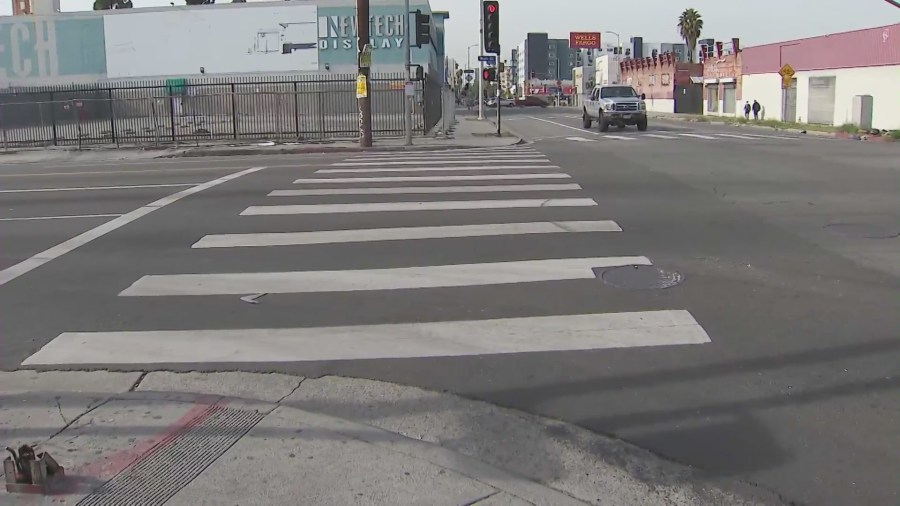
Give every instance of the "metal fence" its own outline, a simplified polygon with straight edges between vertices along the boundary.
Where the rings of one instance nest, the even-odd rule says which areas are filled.
[[[355,74],[318,76],[295,76],[290,80],[227,80],[219,78],[191,81],[183,80],[108,84],[103,87],[61,87],[34,89],[11,89],[0,92],[0,133],[4,147],[29,146],[114,144],[162,144],[211,140],[261,140],[302,141],[358,136],[358,116]],[[403,108],[405,75],[371,75],[369,90],[372,99],[373,134],[377,136],[399,136],[404,132]],[[427,76],[424,81],[416,81],[416,97],[413,113],[413,129],[415,133],[427,133],[442,117],[442,94],[440,81]]]

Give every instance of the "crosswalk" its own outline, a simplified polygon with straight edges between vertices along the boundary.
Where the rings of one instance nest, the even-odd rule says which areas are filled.
[[[566,136],[564,139],[575,142],[601,142],[615,141],[632,142],[645,140],[696,141],[734,140],[747,141],[757,141],[769,139],[788,142],[797,141],[798,137],[757,134],[733,134],[709,132],[705,133],[677,132],[656,133],[642,132],[632,132],[624,131],[618,134],[609,134],[590,131],[586,133],[591,137],[579,136]]]
[[[441,152],[360,154],[321,167],[313,174],[298,174],[288,187],[271,188],[235,216],[221,216],[225,220],[253,220],[253,232],[208,234],[183,247],[197,255],[234,251],[244,259],[241,272],[189,272],[141,275],[115,296],[130,300],[176,300],[181,306],[205,297],[239,296],[257,301],[291,295],[362,294],[374,304],[391,304],[393,294],[414,290],[426,301],[432,290],[454,290],[463,299],[486,287],[516,285],[526,291],[531,284],[573,282],[598,283],[603,269],[652,265],[652,261],[638,252],[621,256],[603,256],[600,246],[627,232],[611,217],[597,218],[597,204],[571,176],[531,146],[516,146],[507,148],[451,150]],[[288,362],[464,356],[710,343],[707,333],[688,311],[680,308],[647,310],[635,307],[628,311],[431,321],[425,314],[415,320],[368,325],[308,326],[260,328],[173,328],[168,322],[155,330],[117,329],[63,332],[23,362],[24,366],[229,363],[234,362]],[[597,252],[590,256],[522,259],[522,251],[508,251],[509,258],[478,263],[435,261],[424,252],[410,264],[375,268],[354,264],[352,257],[343,269],[306,270],[301,253],[292,269],[267,270],[254,261],[255,253],[272,248],[298,248],[299,253],[343,243],[361,248],[376,244],[403,252],[412,243],[522,237],[532,242],[571,234],[596,235]],[[330,219],[362,215],[379,226],[334,228]],[[445,219],[455,213],[480,217],[469,224]],[[568,220],[552,219],[561,210],[581,218]],[[446,253],[450,241],[434,245]],[[415,227],[400,218],[416,217]],[[510,220],[516,213],[527,219]]]

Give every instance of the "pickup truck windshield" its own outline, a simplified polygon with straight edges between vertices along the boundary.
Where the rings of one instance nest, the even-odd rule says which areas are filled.
[[[638,96],[634,89],[630,87],[609,87],[605,88],[601,88],[600,93],[600,98],[608,98],[631,97],[636,97]]]

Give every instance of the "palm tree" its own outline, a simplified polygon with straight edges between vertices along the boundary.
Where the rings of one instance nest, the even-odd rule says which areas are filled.
[[[691,7],[683,11],[679,18],[677,27],[680,35],[687,46],[688,57],[690,62],[694,63],[694,56],[697,40],[700,38],[703,27],[703,21],[699,12]]]

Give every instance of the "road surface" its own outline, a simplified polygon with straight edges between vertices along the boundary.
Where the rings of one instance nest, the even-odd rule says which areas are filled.
[[[900,321],[896,147],[708,125],[654,122],[648,132],[583,130],[572,111],[522,109],[509,112],[507,125],[535,142],[524,146],[449,152],[203,159],[0,167],[0,270],[0,302],[5,310],[0,345],[0,367],[282,371],[307,375],[335,374],[391,381],[449,391],[564,420],[622,438],[671,459],[707,470],[710,476],[750,481],[804,504],[896,504],[898,401],[896,367]]]

